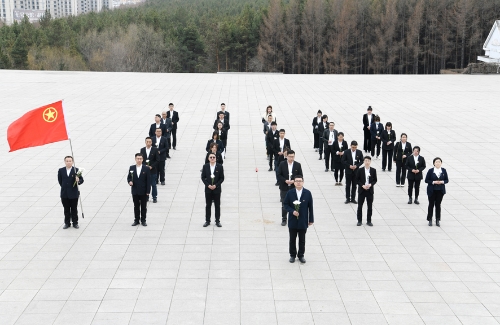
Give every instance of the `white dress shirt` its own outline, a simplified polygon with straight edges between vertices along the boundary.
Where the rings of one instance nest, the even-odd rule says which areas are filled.
[[[356,163],[356,150],[354,151],[351,150],[352,159],[353,163],[352,165],[355,165]]]
[[[365,167],[365,175],[366,179],[365,184],[366,185],[370,184],[369,179],[370,175],[370,171],[369,167],[367,170]]]
[[[214,162],[214,165],[210,164],[211,175],[214,175],[216,165]]]
[[[298,201],[300,201],[300,199],[302,194],[302,190],[300,190],[300,191],[296,189],[296,192]]]
[[[293,169],[293,161],[292,164],[288,164],[287,162],[288,166],[289,180],[291,180]],[[290,186],[291,186],[291,184],[287,185]]]
[[[147,146],[145,150],[146,152],[146,156],[148,159],[151,151],[151,148],[148,149]]]
[[[156,128],[160,128],[161,123],[157,123],[156,126]]]
[[[140,174],[142,170],[142,165],[138,166],[136,164],[136,172],[138,177],[140,177]]]
[[[415,166],[417,166],[418,162],[419,155],[417,156],[415,156],[413,155],[415,163]]]
[[[401,142],[401,148],[403,152],[403,156],[404,154],[405,149],[406,145],[406,142],[402,143],[404,142]]]
[[[72,166],[71,168],[67,169],[69,168],[66,168],[68,178],[71,172]]]
[[[161,137],[156,137],[156,145],[158,148],[160,143]]]
[[[339,149],[342,150],[342,148],[343,142],[338,141]],[[336,154],[339,154],[340,151],[337,151]]]
[[[283,152],[284,144],[284,137],[283,139],[279,138],[280,147],[280,151]]]
[[[322,117],[321,119],[321,117],[317,117],[317,126],[316,124],[315,128],[318,128],[318,126],[321,122]]]
[[[440,167],[439,169],[435,167],[434,168],[434,172],[438,178],[439,178],[442,173],[442,169]]]

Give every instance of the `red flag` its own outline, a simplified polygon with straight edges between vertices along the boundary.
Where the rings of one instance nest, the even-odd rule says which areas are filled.
[[[39,146],[69,139],[64,116],[62,100],[33,110],[27,113],[9,125],[7,132],[7,137],[10,148],[10,152],[25,148]]]

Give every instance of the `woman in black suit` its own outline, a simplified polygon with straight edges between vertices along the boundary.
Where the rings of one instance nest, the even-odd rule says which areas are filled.
[[[214,131],[212,135],[212,139],[211,139],[207,141],[206,150],[207,153],[210,152],[210,146],[212,143],[216,143],[218,146],[218,152],[222,152],[224,149],[224,147],[222,142],[219,138],[219,135],[217,131]]]
[[[392,158],[394,146],[394,142],[396,139],[396,134],[394,130],[392,130],[392,122],[386,122],[385,129],[382,133],[381,137],[382,145],[382,170],[385,171],[387,165],[388,172],[390,172],[392,168]]]
[[[445,184],[449,182],[446,170],[447,169],[441,168],[442,162],[441,158],[437,157],[433,161],[434,168],[429,169],[426,176],[425,181],[428,185],[427,188],[428,202],[429,200],[427,219],[429,223],[428,225],[432,227],[432,221],[434,206],[436,210],[436,225],[440,228],[441,204],[443,197],[446,193]]]
[[[319,141],[320,135],[319,130],[318,128],[322,121],[322,111],[318,109],[317,116],[313,118],[312,122],[313,130],[314,142],[313,147],[317,153],[319,150]]]
[[[217,128],[214,133],[217,133],[218,137],[218,139],[222,142],[224,149],[222,149],[223,151],[226,147],[227,143],[227,133],[223,126],[222,122],[218,122],[217,124]]]
[[[412,148],[411,143],[407,142],[407,133],[402,133],[400,138],[400,142],[396,143],[394,152],[393,159],[396,164],[396,187],[404,187],[406,176],[406,159],[410,156],[412,152]]]
[[[216,163],[222,165],[223,163],[222,155],[218,149],[218,145],[216,143],[212,143],[211,145],[210,143],[210,151],[207,153],[205,161],[205,164],[209,163],[209,158],[210,154],[215,154],[216,156]]]
[[[413,154],[407,158],[406,165],[408,172],[407,178],[408,180],[408,193],[409,199],[408,204],[412,204],[412,200],[413,188],[415,189],[415,198],[414,203],[419,204],[418,198],[419,194],[420,183],[423,178],[422,174],[426,167],[426,163],[424,157],[419,155],[420,151],[420,147],[416,146],[413,149]]]
[[[334,167],[334,173],[336,182],[335,186],[342,186],[342,182],[344,175],[344,169],[342,164],[341,159],[345,151],[349,149],[347,143],[344,139],[344,135],[343,132],[339,132],[337,136],[337,140],[333,144],[333,150],[335,153],[333,157]],[[340,172],[340,180],[339,177],[339,170]]]

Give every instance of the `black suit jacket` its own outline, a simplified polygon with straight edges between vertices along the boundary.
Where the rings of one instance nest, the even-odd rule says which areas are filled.
[[[171,133],[173,126],[171,118],[168,118],[168,116],[165,120],[161,119],[161,123],[164,125],[166,133],[165,131],[163,134],[163,136],[170,139]]]
[[[368,114],[366,112],[363,116],[363,130],[368,130],[368,126],[372,124],[370,123],[374,123],[374,114],[371,114],[371,118],[369,122],[368,118]]]
[[[229,120],[225,119],[224,118],[223,126],[222,128],[227,132],[230,128]],[[214,124],[213,129],[215,130],[219,129],[217,127],[217,124],[221,121],[218,119],[217,118],[214,122]]]
[[[131,187],[131,191],[132,195],[149,195],[151,187],[151,175],[150,170],[147,166],[143,165],[141,171],[140,175],[137,174],[137,169],[135,164],[129,167],[129,172],[127,178],[127,184],[132,180],[133,184]]]
[[[153,174],[157,174],[158,170],[157,172],[158,165],[160,161],[160,155],[158,151],[158,149],[153,146],[152,146],[150,151],[149,156],[147,156],[146,147],[141,148],[140,152],[143,157],[143,167],[144,165],[149,166],[151,166],[150,173]],[[149,160],[149,164],[148,165],[147,160]]]
[[[156,133],[156,123],[152,123],[154,124],[151,124],[149,132],[149,137],[156,137],[155,131]],[[165,125],[160,123],[160,125],[159,127],[162,131],[162,136],[166,136],[167,130],[166,132],[166,127]]]
[[[323,138],[325,146],[328,146],[328,142],[330,137],[330,131],[328,127],[323,133]],[[337,141],[338,131],[335,129],[333,130],[334,134],[334,142]]]
[[[353,163],[352,154],[352,150],[350,149],[345,151],[344,155],[342,157],[341,161],[345,168],[345,172],[347,176],[348,173],[349,175],[354,173],[356,176],[356,173],[359,168],[363,163],[363,154],[361,150],[356,149],[355,160]],[[349,168],[352,165],[356,165],[358,169],[353,170]]]
[[[216,163],[222,165],[223,165],[223,161],[222,156],[220,151],[217,151],[216,154]],[[212,152],[207,152],[205,160],[205,164],[207,164],[209,163],[209,159],[208,158],[211,153]]]
[[[220,137],[219,135],[220,140],[227,140],[227,133],[225,129],[223,127],[220,131]],[[215,131],[219,132],[219,131],[217,128]]]
[[[318,133],[321,135],[323,133],[319,133],[319,125],[320,124],[322,123],[322,118],[320,118],[320,122],[321,123],[317,123],[317,117],[318,116],[314,117],[312,123],[313,129],[313,133]],[[315,127],[318,126],[318,128]]]
[[[289,175],[288,166],[288,161],[285,160],[280,163],[278,167],[277,174],[278,179],[279,187],[281,191],[287,191],[296,187],[293,184],[291,185],[286,184],[285,181],[290,179]],[[302,171],[301,164],[295,161],[294,161],[292,169],[292,175],[291,179],[293,180],[294,179],[296,175],[303,175]]]
[[[343,155],[337,155],[337,150],[340,154],[341,150],[343,152],[349,149],[348,146],[347,142],[344,140],[342,143],[342,148],[340,148],[338,141],[337,139],[333,144],[333,153],[334,151],[333,161],[337,162],[341,162],[341,157],[342,159]],[[351,158],[352,160],[352,157]]]
[[[318,132],[320,136],[320,145],[323,144],[324,141],[323,136],[325,130],[328,129],[329,122],[326,122],[326,127],[325,124],[323,121],[318,125]]]
[[[370,167],[370,173],[369,182],[372,186],[367,190],[366,190],[361,186],[365,185],[366,179],[365,168],[366,167],[362,166],[357,170],[357,175],[358,193],[360,194],[362,193],[366,195],[366,196],[370,196],[374,194],[374,186],[377,182],[377,177],[376,170],[372,167]]]
[[[221,185],[224,180],[224,173],[223,166],[219,164],[216,164],[215,166],[213,184],[217,186],[214,190],[210,190],[207,186],[212,185],[212,181],[211,174],[210,165],[209,163],[204,165],[202,169],[201,178],[203,182],[205,185],[205,193],[212,192],[212,191],[216,194],[220,194],[221,192]]]
[[[222,152],[224,149],[224,148],[223,144],[221,140],[216,140],[216,142],[218,146],[218,152]],[[210,146],[213,142],[213,139],[209,139],[207,142],[206,148],[206,152],[210,152]]]
[[[424,171],[426,167],[426,163],[424,157],[423,157],[419,155],[418,162],[418,166],[415,165],[415,160],[413,155],[406,157],[406,166],[408,170],[407,173],[407,179],[410,180],[422,180],[423,178],[423,171]],[[414,169],[418,169],[419,173],[415,174],[411,171]]]
[[[167,140],[166,138],[162,136],[160,139],[160,142],[158,146],[156,144],[156,137],[155,135],[152,139],[153,146],[154,146],[158,149],[160,156],[160,161],[165,161],[166,159],[168,144],[167,145]]]
[[[404,154],[403,152],[403,148],[401,142],[402,141],[400,141],[396,143],[395,148],[393,155],[393,160],[398,161],[406,162],[406,158],[403,160],[402,156],[405,155],[408,157],[412,154],[412,148],[411,143],[407,142],[406,143],[404,151]]]
[[[273,150],[275,157],[275,159],[278,159],[278,161],[282,161],[286,158],[277,154],[281,151],[279,138],[279,134],[278,137],[278,138],[273,140]],[[284,138],[284,147],[287,147],[291,149],[290,142],[288,139]]]
[[[224,119],[228,121],[229,124],[230,118],[230,113],[227,111],[222,112],[224,113]],[[223,111],[219,111],[217,114],[218,117],[218,115],[220,114],[218,113]]]
[[[174,110],[172,116],[170,116],[170,110],[168,110],[167,113],[167,118],[170,118],[172,121],[172,129],[175,130],[177,129],[177,124],[179,120],[179,116],[177,111]]]
[[[74,167],[71,170],[69,176],[67,174],[66,167],[63,167],[58,170],[58,181],[61,187],[60,196],[62,198],[73,199],[77,199],[80,193],[77,185],[73,186],[75,182],[75,178],[79,169]],[[83,175],[79,179],[78,185],[80,185],[84,182]]]
[[[280,131],[276,130],[273,135],[272,129],[270,129],[267,134],[266,137],[267,149],[267,153],[270,154],[274,154],[274,140],[278,138],[279,138],[279,132]]]
[[[376,139],[376,135],[377,136],[381,137],[381,135],[384,130],[382,123],[379,122],[378,124],[378,128],[377,129],[376,124],[374,121],[370,127],[370,129],[371,139],[374,140]],[[378,135],[377,133],[378,130]]]
[[[394,143],[396,139],[396,134],[394,130],[390,130],[390,133],[385,129],[382,133],[381,139],[382,143],[382,149],[385,150],[393,150],[394,148]],[[388,140],[389,141],[391,141],[391,145],[387,145]],[[389,135],[389,133],[390,134],[390,138]]]

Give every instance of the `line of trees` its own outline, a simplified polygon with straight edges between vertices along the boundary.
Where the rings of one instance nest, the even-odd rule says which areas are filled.
[[[482,54],[482,46],[495,20],[500,19],[500,0],[214,0],[151,0],[143,6],[55,19],[48,14],[36,24],[31,24],[27,18],[10,26],[0,26],[0,68],[9,69],[83,70],[102,71],[175,72],[258,71],[292,73],[355,73],[432,74],[444,69],[457,69],[464,68]]]

